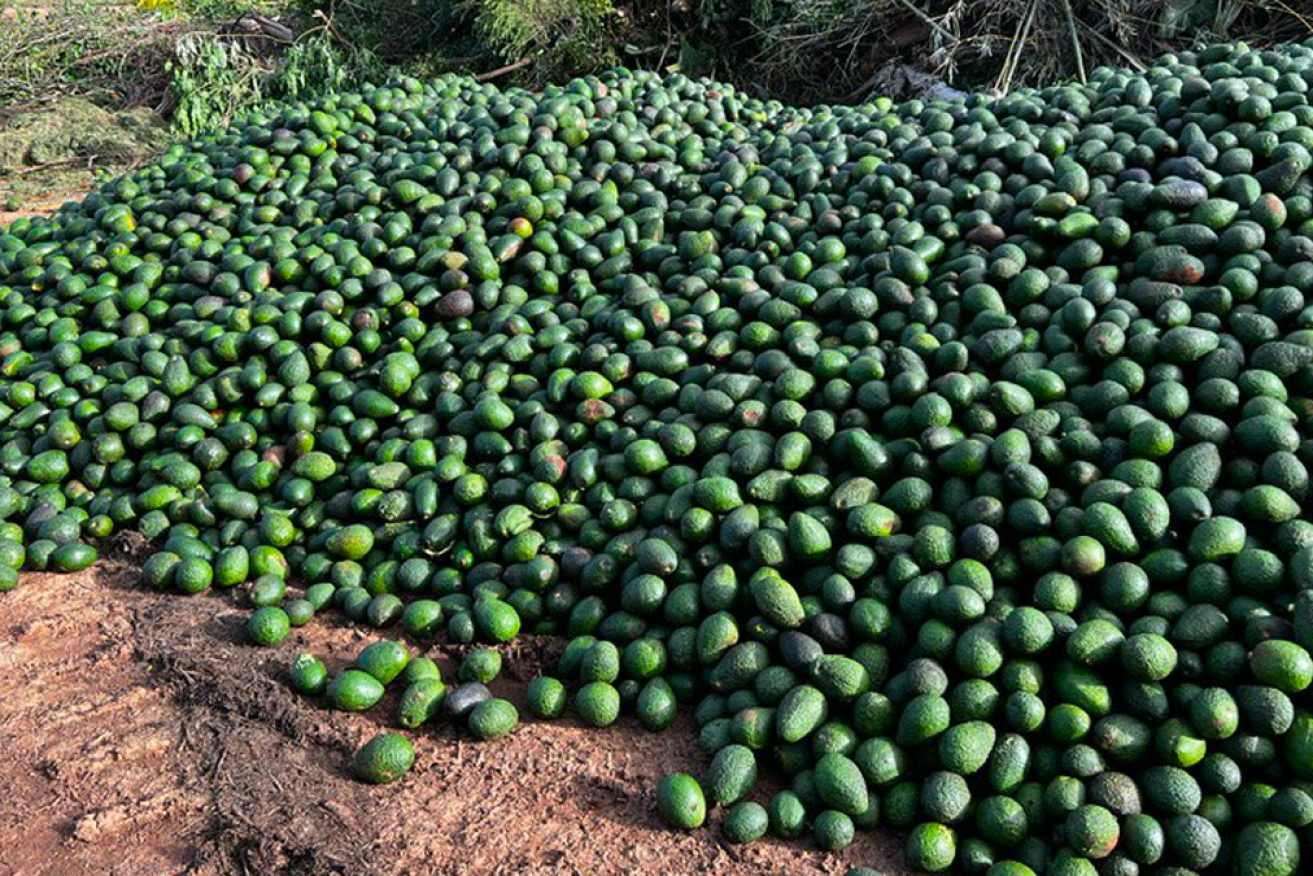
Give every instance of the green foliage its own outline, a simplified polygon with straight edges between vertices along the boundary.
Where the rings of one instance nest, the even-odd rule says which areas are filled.
[[[209,34],[193,33],[181,37],[175,48],[175,57],[165,66],[170,75],[169,92],[173,102],[172,125],[183,136],[194,137],[225,127],[237,112],[259,99],[261,73],[254,61],[238,44],[225,42]]]
[[[532,78],[544,81],[613,65],[617,60],[616,45],[609,37],[615,11],[609,0],[467,0],[466,6],[473,18],[475,32],[485,47],[502,60],[512,63],[526,59],[534,59]]]
[[[287,4],[278,0],[157,0],[156,4],[158,8],[170,10],[180,16],[191,20],[216,22],[236,19],[244,14],[255,11],[271,15],[276,15],[286,10]]]
[[[779,0],[705,0],[698,8],[697,22],[700,29],[713,31],[719,28],[740,29],[738,37],[733,41],[738,42],[746,35],[754,33],[753,29],[744,29],[745,24],[758,28],[765,27],[788,15],[801,17],[813,15],[823,9],[833,11],[834,6],[849,3],[851,0],[821,0],[817,2],[786,3]]]
[[[334,41],[321,31],[299,40],[286,51],[277,70],[267,84],[266,92],[271,97],[294,100],[309,100],[351,87],[358,87],[361,82],[380,79],[386,74],[384,65],[370,48],[362,46],[344,45]]]
[[[305,21],[332,20],[335,40],[343,49],[367,49],[384,63],[402,65],[417,72],[424,67],[445,67],[444,59],[469,58],[478,53],[465,7],[459,0],[290,0],[290,7]]]

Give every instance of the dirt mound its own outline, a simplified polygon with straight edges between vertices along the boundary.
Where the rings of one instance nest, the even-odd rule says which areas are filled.
[[[245,612],[227,598],[165,596],[138,589],[130,566],[104,563],[99,569],[73,576],[29,575],[15,592],[0,597],[7,646],[0,650],[0,748],[0,876],[295,874],[486,876],[497,874],[837,874],[858,863],[899,874],[901,839],[881,833],[864,835],[842,855],[824,855],[801,843],[762,842],[746,848],[725,845],[715,829],[680,835],[661,826],[649,792],[663,772],[706,766],[687,715],[665,734],[648,734],[629,718],[606,730],[586,729],[571,721],[525,724],[506,742],[479,745],[444,725],[416,733],[417,769],[401,784],[377,789],[350,780],[345,769],[352,750],[388,723],[394,701],[366,715],[334,714],[289,692],[280,677],[297,650],[312,650],[338,670],[373,636],[328,618],[295,632],[279,649],[256,649],[241,642]],[[532,636],[508,648],[498,692],[523,705],[523,685],[559,644]],[[436,647],[429,653],[453,676],[458,652]]]
[[[27,166],[48,164],[68,159],[83,158],[107,164],[127,163],[160,150],[169,140],[167,128],[155,113],[143,108],[114,113],[82,98],[67,97],[42,106],[12,114],[5,122],[0,134],[0,171],[10,171]]]
[[[155,112],[142,107],[116,113],[79,97],[64,97],[48,102],[22,107],[0,107],[0,230],[19,217],[51,213],[65,200],[79,196],[95,185],[98,169],[120,174],[161,151],[170,141],[169,129]]]

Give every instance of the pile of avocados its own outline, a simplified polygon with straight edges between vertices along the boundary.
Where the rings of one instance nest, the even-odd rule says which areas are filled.
[[[671,825],[692,830],[711,818],[731,843],[801,835],[832,851],[879,824],[905,832],[910,867],[992,876],[1294,876],[1313,864],[1313,514],[1313,43],[1261,50],[1234,43],[1163,57],[1142,72],[1096,69],[1088,82],[945,102],[789,107],[688,77],[619,70],[531,93],[455,77],[392,84],[251,113],[224,133],[181,145],[48,219],[20,220],[0,233],[0,590],[20,584],[20,570],[84,570],[114,533],[136,530],[153,542],[142,576],[151,587],[248,603],[251,641],[271,646],[327,611],[412,643],[380,642],[336,678],[311,654],[296,658],[292,685],[357,711],[404,687],[396,723],[407,731],[450,718],[486,740],[512,732],[519,710],[487,691],[501,658],[473,653],[450,684],[421,652],[433,641],[494,647],[527,632],[568,637],[563,657],[528,689],[531,716],[665,729],[687,703],[708,760],[660,781],[654,803]],[[367,781],[395,781],[415,760],[407,736],[388,732],[362,749],[352,768]]]

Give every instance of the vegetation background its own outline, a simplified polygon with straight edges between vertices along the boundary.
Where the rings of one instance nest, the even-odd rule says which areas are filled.
[[[238,111],[275,99],[313,100],[322,93],[398,72],[426,77],[455,70],[527,88],[616,65],[671,70],[717,78],[763,97],[800,102],[855,102],[877,95],[914,98],[943,88],[999,90],[1083,78],[1097,65],[1143,66],[1147,58],[1202,42],[1242,38],[1257,47],[1313,37],[1313,7],[1305,0],[0,0],[0,210],[38,210],[149,157],[172,137],[194,137],[225,126]]]

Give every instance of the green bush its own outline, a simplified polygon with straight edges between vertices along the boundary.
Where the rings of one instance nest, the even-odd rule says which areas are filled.
[[[269,80],[266,90],[269,96],[281,99],[308,100],[355,86],[361,81],[382,79],[386,72],[385,66],[370,47],[338,43],[321,31],[299,40],[290,47],[283,56],[277,70]]]
[[[167,63],[166,68],[170,75],[169,92],[173,103],[172,120],[174,128],[182,135],[192,137],[226,126],[237,112],[260,99],[262,74],[255,62],[237,43],[228,42],[206,33],[190,33],[179,39],[175,47],[174,58]]]
[[[610,0],[467,0],[465,7],[481,44],[506,63],[530,62],[532,80],[544,82],[614,65],[618,58],[612,25],[616,15]]]

